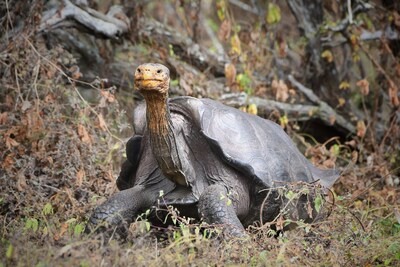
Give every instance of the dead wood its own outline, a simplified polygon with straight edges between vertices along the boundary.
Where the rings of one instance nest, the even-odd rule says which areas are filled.
[[[122,34],[128,32],[130,23],[121,6],[112,6],[107,14],[103,14],[83,4],[79,5],[75,4],[68,0],[63,0],[62,2],[56,1],[49,4],[49,8],[43,14],[39,30],[39,32],[47,32],[59,28],[68,27],[85,28],[89,31],[112,39],[116,39],[120,38]]]
[[[296,104],[291,104],[262,98],[254,96],[250,96],[243,92],[239,93],[225,94],[219,100],[223,103],[230,106],[237,107],[246,106],[254,103],[258,108],[266,111],[266,113],[270,114],[277,110],[282,114],[286,114],[290,121],[307,121],[313,118],[317,118],[323,121],[325,125],[331,126],[336,125],[348,132],[355,132],[355,127],[351,123],[338,114],[329,106],[324,102],[321,101],[318,105]],[[335,117],[335,120],[331,119]]]

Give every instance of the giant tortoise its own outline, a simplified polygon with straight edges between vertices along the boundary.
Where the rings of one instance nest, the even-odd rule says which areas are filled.
[[[105,221],[116,227],[133,221],[143,212],[158,204],[173,205],[178,206],[182,216],[193,216],[209,224],[224,225],[227,233],[231,235],[244,235],[244,227],[261,219],[267,221],[273,220],[279,212],[281,205],[276,194],[268,194],[275,186],[295,182],[313,183],[318,180],[322,186],[328,188],[336,181],[339,175],[336,170],[322,170],[314,166],[302,155],[293,142],[278,124],[260,117],[243,112],[210,99],[200,99],[189,97],[168,98],[170,77],[168,68],[160,64],[147,63],[139,66],[135,73],[135,88],[144,97],[145,107],[137,109],[135,116],[135,134],[128,142],[126,147],[127,159],[123,165],[117,184],[120,191],[94,210],[89,221],[89,225],[96,225]],[[307,220],[312,215],[308,213],[302,219]]]

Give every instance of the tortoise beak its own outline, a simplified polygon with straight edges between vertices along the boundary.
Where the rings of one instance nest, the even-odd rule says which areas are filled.
[[[148,88],[149,89],[158,87],[161,81],[157,79],[155,79],[153,74],[150,72],[146,72],[142,74],[140,78],[139,76],[137,80],[138,81],[143,89],[146,88]]]

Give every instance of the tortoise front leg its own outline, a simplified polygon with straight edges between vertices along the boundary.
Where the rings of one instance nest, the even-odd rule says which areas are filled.
[[[222,197],[227,195],[228,193],[226,188],[221,185],[215,184],[206,188],[200,197],[199,201],[198,206],[199,213],[203,220],[210,224],[219,224],[224,225],[224,233],[228,235],[240,237],[246,236],[245,230],[237,215],[236,209],[233,204],[229,201],[227,197]]]
[[[125,232],[131,222],[135,219],[139,212],[150,207],[156,201],[157,195],[155,194],[149,194],[143,186],[136,186],[117,193],[108,200],[95,209],[89,220],[87,231],[91,231],[95,230],[97,226],[101,226],[101,224],[105,223],[112,226],[116,226],[119,231]]]

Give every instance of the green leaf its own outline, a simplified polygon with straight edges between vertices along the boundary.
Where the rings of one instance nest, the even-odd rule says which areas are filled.
[[[146,231],[149,232],[151,227],[151,226],[150,222],[146,221],[145,222]]]
[[[284,221],[284,227],[285,227],[292,223],[292,221],[288,219]]]
[[[260,262],[266,262],[268,258],[268,252],[265,250],[264,250],[260,252],[259,257]]]
[[[164,192],[165,191],[161,190],[159,192],[159,197],[163,197],[164,196]]]
[[[172,57],[174,57],[175,53],[174,52],[173,45],[171,44],[169,44],[169,55]]]
[[[223,21],[225,19],[226,9],[226,5],[225,0],[217,0],[216,2],[217,14],[220,21]]]
[[[344,197],[339,195],[337,197],[338,202],[339,201],[343,201],[344,199]]]
[[[269,3],[268,6],[268,10],[266,19],[268,24],[274,24],[280,22],[281,18],[281,12],[279,6],[276,5],[272,3]]]
[[[90,263],[86,260],[85,259],[80,262],[80,267],[90,267]]]
[[[289,122],[288,117],[285,115],[283,115],[283,116],[279,118],[280,123],[281,127],[285,128],[286,126]]]
[[[252,91],[250,85],[251,87],[251,80],[250,76],[245,73],[241,73],[236,76],[236,81],[239,85],[240,89],[246,92],[246,93],[251,94]]]
[[[294,199],[295,198],[297,194],[290,190],[285,194],[285,197],[290,200]]]
[[[44,207],[42,213],[43,211],[44,216],[45,215],[53,214],[53,208],[51,203],[46,203]]]
[[[181,236],[180,232],[176,231],[175,232],[174,230],[173,235],[174,240],[180,239],[181,237]]]
[[[74,230],[74,235],[77,237],[81,235],[81,234],[84,230],[84,228],[85,228],[83,223],[79,223],[75,225]]]
[[[113,152],[115,150],[118,150],[121,146],[121,144],[117,142],[117,143],[114,144],[112,148]]]
[[[75,218],[70,218],[72,219],[68,219],[65,223],[69,224],[68,225],[76,222],[78,220]]]
[[[27,230],[32,229],[34,233],[35,232],[38,230],[39,224],[38,220],[34,218],[32,219],[29,218],[26,222],[25,226],[25,230]]]
[[[197,225],[195,228],[195,236],[199,236],[200,230],[200,229]]]
[[[175,79],[171,81],[171,86],[178,86],[179,84],[179,80],[177,79]]]
[[[208,24],[214,32],[218,32],[219,26],[215,21],[209,18],[208,20],[207,18],[207,22]]]
[[[9,260],[11,259],[13,255],[14,249],[13,245],[10,243],[7,248],[6,254],[6,258]]]
[[[44,236],[48,235],[48,231],[49,233],[47,226],[45,226],[42,231]]]
[[[337,144],[336,144],[332,146],[331,150],[334,156],[339,156],[340,150],[340,146]]]
[[[316,210],[318,212],[320,211],[323,201],[323,199],[321,195],[317,195],[317,196],[314,200],[315,211]]]

